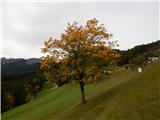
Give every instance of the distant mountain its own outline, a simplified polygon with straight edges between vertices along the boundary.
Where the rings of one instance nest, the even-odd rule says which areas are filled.
[[[22,59],[24,58],[12,58],[8,59],[4,57],[2,58],[1,59],[1,72],[4,73],[23,73],[35,71],[38,71],[40,67],[41,60],[38,58]]]

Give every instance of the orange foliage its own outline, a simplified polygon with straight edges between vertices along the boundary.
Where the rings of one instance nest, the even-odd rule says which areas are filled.
[[[78,23],[68,24],[67,28],[63,34],[62,32],[60,39],[57,39],[49,38],[49,40],[45,41],[44,48],[42,48],[42,52],[47,55],[42,57],[42,61],[41,68],[42,69],[44,70],[44,74],[47,79],[48,80],[54,82],[58,80],[82,81],[82,80],[86,83],[89,81],[93,81],[99,78],[101,74],[99,70],[100,66],[105,63],[109,64],[114,62],[113,61],[119,56],[113,49],[117,45],[117,41],[110,41],[110,39],[113,35],[108,33],[103,24],[99,24],[99,22],[97,19],[93,18],[93,19],[87,21],[86,25],[79,25]]]
[[[11,109],[14,107],[15,98],[14,97],[12,94],[13,93],[7,92],[5,94],[5,98],[8,108]]]

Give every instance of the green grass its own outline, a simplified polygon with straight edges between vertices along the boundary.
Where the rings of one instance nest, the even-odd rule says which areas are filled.
[[[39,93],[34,101],[18,107],[2,114],[2,120],[160,120],[160,87],[160,61],[157,61],[145,67],[143,73],[139,73],[135,70],[128,70],[112,74],[113,75],[104,76],[102,81],[100,83],[85,85],[85,92],[88,102],[82,105],[80,100],[80,90],[78,85],[69,84],[57,89],[52,89],[50,86],[46,85],[45,89]]]

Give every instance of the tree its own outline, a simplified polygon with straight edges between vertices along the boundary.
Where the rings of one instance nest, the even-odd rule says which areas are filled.
[[[14,106],[15,99],[13,94],[10,92],[6,92],[5,95],[5,100],[7,104],[8,108],[8,109],[12,109]]]
[[[114,61],[118,56],[118,54],[112,49],[117,45],[117,41],[109,41],[113,34],[109,34],[105,28],[103,24],[99,24],[98,20],[94,18],[87,21],[86,25],[79,25],[79,24],[75,22],[72,24],[68,23],[67,29],[66,29],[64,33],[61,34],[60,39],[54,39],[50,38],[49,40],[45,41],[45,45],[43,49],[42,47],[42,51],[46,55],[42,57],[42,61],[41,68],[44,72],[44,75],[48,81],[52,82],[59,81],[63,82],[64,81],[73,81],[79,83],[81,92],[82,102],[83,103],[87,102],[86,101],[84,93],[84,86],[88,83],[96,80],[100,77],[102,73],[99,69],[105,65],[107,65],[113,63]]]

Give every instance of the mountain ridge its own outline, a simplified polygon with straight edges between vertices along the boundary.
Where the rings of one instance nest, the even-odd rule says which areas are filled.
[[[21,58],[10,58],[8,59],[4,57],[2,58],[1,59],[1,72],[4,73],[23,73],[33,71],[38,71],[40,68],[41,59],[39,58],[31,58],[27,59]]]

